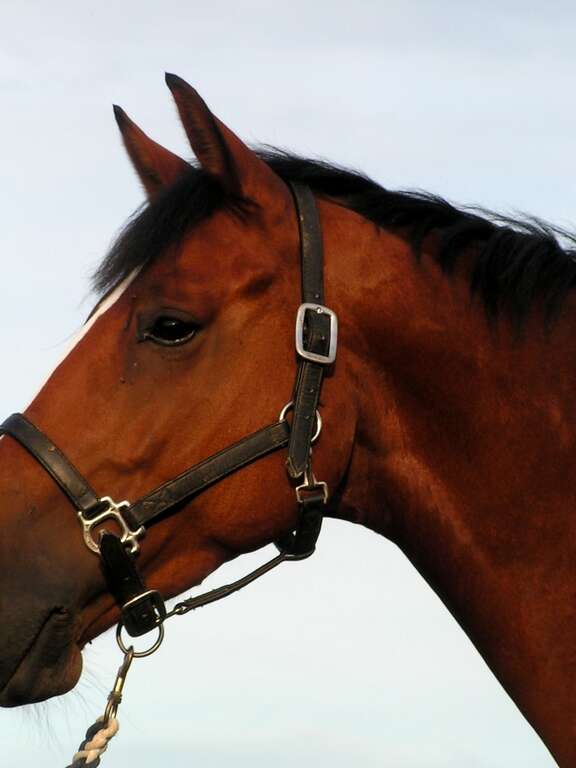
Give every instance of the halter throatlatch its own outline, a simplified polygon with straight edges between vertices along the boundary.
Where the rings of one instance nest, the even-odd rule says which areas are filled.
[[[285,561],[305,559],[314,552],[329,494],[327,484],[316,479],[311,466],[312,445],[320,434],[322,423],[318,409],[324,370],[334,362],[337,348],[337,316],[324,303],[322,234],[315,199],[309,188],[297,183],[290,183],[298,218],[300,238],[302,302],[297,312],[295,335],[298,369],[291,402],[283,408],[278,421],[253,433],[190,468],[132,504],[127,501],[116,502],[109,496],[100,496],[58,447],[22,414],[12,414],[0,427],[0,432],[17,440],[50,475],[75,507],[86,547],[100,557],[109,588],[120,608],[122,617],[116,637],[126,657],[116,679],[116,705],[107,707],[104,717],[92,726],[72,766],[98,765],[100,755],[117,729],[115,715],[125,678],[133,657],[149,655],[159,647],[164,635],[163,622],[171,616],[183,614],[236,592]],[[180,602],[168,613],[160,593],[147,587],[137,568],[136,558],[147,527],[213,484],[262,457],[288,446],[286,465],[289,476],[296,482],[295,491],[298,508],[297,527],[275,543],[280,552],[276,557],[235,582]],[[159,639],[149,651],[139,654],[124,646],[121,637],[122,626],[133,638],[158,628]],[[120,533],[110,533],[104,526],[111,520]]]

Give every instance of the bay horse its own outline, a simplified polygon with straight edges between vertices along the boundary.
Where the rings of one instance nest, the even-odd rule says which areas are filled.
[[[337,360],[319,352],[323,386],[319,407],[324,429],[314,449],[314,477],[308,465],[286,472],[284,450],[267,452],[205,490],[180,500],[173,515],[162,510],[144,538],[125,539],[116,554],[121,561],[134,544],[140,574],[152,588],[146,594],[172,597],[200,582],[224,562],[300,531],[302,506],[293,504],[296,482],[314,491],[326,483],[321,513],[366,526],[396,543],[444,602],[562,768],[576,765],[576,648],[576,480],[576,355],[575,252],[558,239],[558,230],[538,222],[497,221],[477,211],[461,210],[429,194],[388,191],[360,173],[283,153],[253,151],[215,117],[194,89],[179,77],[166,78],[197,161],[193,166],[153,141],[118,107],[115,113],[128,154],[148,196],[148,203],[129,223],[95,274],[95,286],[101,297],[76,342],[19,420],[7,425],[0,443],[1,569],[0,704],[9,707],[42,700],[72,690],[81,675],[83,645],[117,623],[120,615],[92,528],[84,538],[66,495],[45,468],[61,456],[95,487],[115,499],[136,499],[273,422],[291,395],[295,367],[312,347],[294,349],[294,318],[300,297],[300,249],[309,236],[294,198],[294,187],[312,191],[324,253],[326,299],[340,320]],[[319,302],[326,338],[335,339],[332,314]],[[37,435],[46,458],[44,468],[29,444]],[[286,411],[278,423],[296,432],[298,401],[289,427]],[[155,600],[145,610],[161,625]],[[309,316],[299,321],[301,334],[316,319]]]

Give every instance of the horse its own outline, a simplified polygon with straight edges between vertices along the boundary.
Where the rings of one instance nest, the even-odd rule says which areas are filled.
[[[135,635],[164,625],[163,600],[196,585],[225,562],[278,541],[281,560],[311,555],[323,515],[359,524],[395,542],[435,590],[562,768],[575,765],[576,617],[576,485],[572,476],[576,437],[575,242],[568,234],[542,222],[499,219],[478,210],[462,210],[431,194],[389,191],[359,172],[274,150],[252,150],[215,116],[192,86],[173,74],[165,77],[197,161],[191,164],[150,139],[118,106],[114,111],[128,155],[147,194],[147,204],[129,222],[97,270],[93,282],[100,298],[75,343],[23,414],[5,421],[0,441],[1,569],[0,704],[6,708],[43,700],[72,690],[82,671],[82,647],[119,621]],[[189,478],[192,466],[196,484],[189,493],[165,500],[175,478]],[[154,523],[144,535],[145,504],[112,501],[144,498],[156,502]],[[117,599],[128,584],[129,600]]]

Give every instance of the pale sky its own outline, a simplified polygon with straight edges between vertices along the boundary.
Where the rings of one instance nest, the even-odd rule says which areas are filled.
[[[216,113],[247,141],[273,144],[359,168],[389,187],[426,188],[456,201],[509,211],[522,210],[568,225],[575,220],[576,132],[574,31],[576,12],[573,2],[414,0],[252,2],[87,2],[0,0],[1,189],[2,193],[0,330],[4,365],[0,386],[0,403],[5,414],[24,407],[92,306],[87,280],[115,233],[144,197],[121,147],[110,104],[119,103],[155,138],[179,153],[190,155],[162,74],[174,71],[193,83]],[[315,558],[287,566],[241,594],[172,623],[162,652],[133,666],[120,715],[122,729],[102,762],[103,768],[192,764],[208,768],[338,768],[382,766],[391,768],[549,768],[555,764],[443,606],[397,549],[373,533],[334,521],[326,525]],[[110,632],[86,651],[86,672],[76,692],[28,711],[0,711],[0,745],[2,766],[61,768],[69,762],[88,725],[102,709],[120,659]],[[209,587],[241,574],[266,557],[267,552],[243,558],[211,578]]]

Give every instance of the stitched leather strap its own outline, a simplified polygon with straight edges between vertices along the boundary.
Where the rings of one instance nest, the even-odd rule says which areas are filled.
[[[325,365],[308,361],[302,361],[299,366],[298,373],[293,394],[294,410],[287,462],[287,468],[291,478],[298,478],[302,476],[309,460],[311,444],[316,424],[316,411],[318,407],[323,379]],[[309,327],[306,333],[307,349],[324,355],[328,351],[330,321],[326,316],[310,312],[309,314],[313,320],[313,327]]]
[[[301,287],[302,301],[306,303],[323,303],[324,299],[323,270],[323,249],[322,232],[315,198],[309,187],[296,182],[291,182],[290,187],[294,198],[299,227],[301,250]]]
[[[305,559],[314,553],[322,525],[325,499],[322,493],[304,499],[298,506],[299,517],[296,529],[290,532],[280,539],[274,542],[280,552],[290,555],[291,559]]]
[[[70,500],[77,510],[82,511],[87,518],[97,513],[103,507],[96,493],[74,466],[52,442],[23,415],[18,413],[10,415],[0,426],[0,434],[9,435],[18,441],[44,468],[52,477]]]
[[[109,589],[122,611],[122,620],[129,635],[133,637],[142,635],[150,631],[160,624],[166,616],[166,609],[163,599],[156,590],[149,590],[140,574],[134,557],[128,553],[125,547],[116,535],[106,532],[100,538],[100,552],[102,559],[103,568]]]
[[[132,505],[126,512],[132,528],[152,523],[167,510],[237,470],[266,455],[287,445],[291,426],[285,421],[280,421],[255,432],[187,470],[159,487]],[[0,433],[12,436],[42,465],[68,497],[76,509],[81,511],[88,517],[97,513],[102,507],[99,497],[78,471],[54,444],[22,414],[12,414],[0,427]]]
[[[311,444],[315,428],[315,417],[318,406],[325,365],[307,360],[300,360],[293,396],[294,409],[288,450],[287,469],[292,478],[299,478],[304,474],[309,460]],[[297,183],[291,183],[291,188],[295,202],[300,230],[301,252],[301,278],[303,303],[314,303],[322,305],[324,301],[323,268],[323,251],[322,234],[317,207],[314,196],[309,188]],[[327,316],[308,310],[304,325],[304,337],[307,350],[321,354],[327,354],[330,342],[330,321]]]
[[[216,482],[250,463],[288,444],[290,428],[286,421],[279,421],[246,437],[172,479],[135,503],[130,509],[132,517],[138,525],[149,525],[170,508],[182,502]]]

